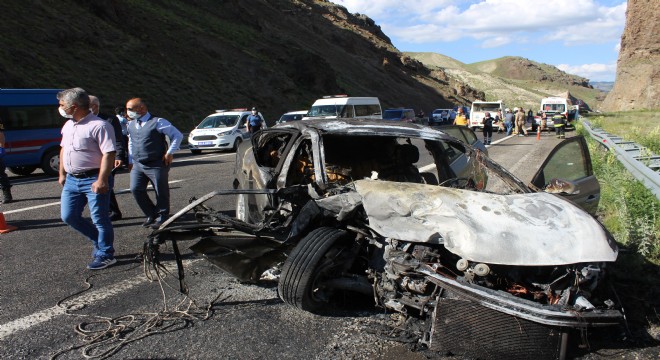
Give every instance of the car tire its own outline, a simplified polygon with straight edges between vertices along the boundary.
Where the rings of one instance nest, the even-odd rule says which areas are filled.
[[[10,172],[14,174],[24,176],[29,175],[34,172],[37,168],[37,166],[16,166],[14,167],[9,167]]]
[[[202,150],[194,149],[190,149],[190,152],[193,154],[198,155],[202,153]]]
[[[41,163],[41,168],[47,175],[52,176],[58,176],[59,174],[60,151],[59,148],[54,148],[47,151],[43,157]]]
[[[348,233],[342,230],[326,227],[322,227],[312,231],[300,241],[292,251],[283,266],[278,287],[279,297],[286,303],[299,309],[313,313],[317,312],[328,303],[329,297],[324,291],[323,282],[327,270],[331,269],[333,262],[329,255],[333,247],[342,243],[341,239],[346,237]]]
[[[240,138],[236,138],[234,144],[232,148],[233,153],[234,152],[238,151],[238,149],[242,141]]]

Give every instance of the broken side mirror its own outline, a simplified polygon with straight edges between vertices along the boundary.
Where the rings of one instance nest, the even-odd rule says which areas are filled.
[[[543,190],[548,193],[570,195],[576,195],[580,193],[580,191],[577,183],[573,181],[568,180],[564,179],[554,178],[553,177]]]

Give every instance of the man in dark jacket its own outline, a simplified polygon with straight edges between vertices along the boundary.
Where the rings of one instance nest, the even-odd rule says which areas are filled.
[[[114,177],[115,171],[121,167],[126,157],[126,152],[125,143],[123,142],[121,125],[116,116],[108,116],[99,113],[100,103],[99,98],[93,95],[89,95],[90,103],[90,108],[94,114],[103,119],[110,122],[114,129],[116,141],[115,148],[116,146],[116,154],[114,166],[112,173]],[[109,212],[111,221],[117,221],[122,219],[122,214],[119,208],[115,193],[114,188],[110,190],[110,205]]]
[[[494,119],[491,117],[490,112],[485,112],[484,117],[482,121],[483,127],[484,145],[490,145],[492,137],[493,129],[493,125]]]

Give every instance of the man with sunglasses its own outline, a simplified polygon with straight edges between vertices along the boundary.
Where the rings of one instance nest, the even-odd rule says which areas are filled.
[[[139,207],[146,217],[142,226],[147,227],[158,228],[169,217],[170,207],[170,199],[168,179],[169,168],[173,160],[173,153],[178,149],[183,137],[182,133],[171,124],[168,120],[154,116],[149,113],[145,102],[139,98],[132,98],[126,104],[127,115],[131,120],[127,128],[129,141],[129,156],[132,166],[130,177],[130,189]],[[150,182],[153,185],[156,197],[156,202],[154,205],[147,192],[147,186]],[[167,144],[166,137],[170,138],[170,145]]]
[[[61,217],[64,222],[93,242],[93,261],[86,266],[91,270],[97,270],[105,268],[116,263],[113,244],[114,234],[109,215],[110,194],[113,184],[113,179],[110,175],[114,164],[116,150],[114,129],[110,123],[100,118],[90,111],[90,99],[88,94],[83,88],[74,88],[61,91],[57,94],[59,105],[58,111],[62,117],[68,119],[62,129],[59,172],[59,182],[63,187],[61,198]],[[82,217],[83,210],[88,204],[91,221]]]

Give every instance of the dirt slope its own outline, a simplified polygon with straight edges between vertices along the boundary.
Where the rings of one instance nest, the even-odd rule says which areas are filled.
[[[370,18],[348,14],[345,8],[326,1],[298,0],[240,1],[197,0],[193,2],[112,0],[103,2],[81,0],[6,2],[0,14],[0,88],[63,88],[79,86],[100,97],[103,111],[107,112],[134,96],[145,97],[153,112],[169,119],[187,130],[214,109],[259,106],[270,123],[286,111],[307,109],[315,99],[327,94],[348,94],[352,96],[378,96],[385,107],[407,106],[428,111],[458,103],[467,103],[483,94],[437,69],[431,70],[395,49],[389,39]]]

